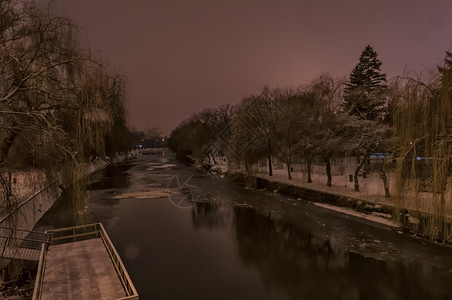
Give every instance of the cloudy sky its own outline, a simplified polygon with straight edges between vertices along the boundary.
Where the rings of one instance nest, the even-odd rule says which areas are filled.
[[[110,61],[128,79],[128,100],[129,124],[139,131],[154,126],[160,127],[163,133],[168,135],[179,122],[202,109],[227,103],[236,104],[245,96],[257,93],[266,83],[272,87],[293,87],[308,83],[321,73],[328,72],[335,76],[348,75],[358,60],[361,52],[368,43],[377,51],[382,62],[382,70],[390,78],[408,71],[423,72],[441,63],[446,50],[452,48],[452,1],[444,0],[243,0],[55,0],[56,11],[71,18],[74,23],[80,26],[82,38],[91,49],[102,51]],[[42,5],[49,0],[36,0]]]

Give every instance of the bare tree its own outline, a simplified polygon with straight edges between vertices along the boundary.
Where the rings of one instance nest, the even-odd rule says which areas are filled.
[[[278,122],[280,118],[281,112],[276,100],[280,93],[279,89],[272,89],[268,86],[265,86],[260,94],[256,98],[254,102],[247,109],[247,113],[251,116],[251,120],[256,123],[256,129],[255,134],[258,136],[256,145],[262,149],[265,152],[268,163],[268,170],[269,176],[273,176],[272,165],[272,158],[275,154],[275,142],[277,131]]]
[[[61,174],[60,170],[68,170],[68,181],[78,181],[82,176],[80,170],[91,149],[103,154],[105,133],[112,128],[113,119],[124,116],[124,82],[117,76],[111,74],[103,59],[82,47],[77,37],[77,29],[69,19],[42,12],[34,4],[22,1],[8,0],[0,2],[0,129],[0,176],[20,167],[34,167],[49,170],[48,174]]]
[[[313,121],[315,130],[313,136],[315,143],[314,150],[324,161],[326,165],[327,182],[327,186],[332,186],[331,163],[331,158],[340,154],[342,151],[344,139],[342,133],[344,127],[345,117],[340,108],[342,104],[342,99],[343,81],[333,78],[328,74],[323,74],[312,82],[310,88],[312,97],[314,98],[314,103],[315,107],[313,115]]]
[[[278,139],[275,140],[277,158],[286,163],[288,175],[288,180],[292,179],[292,165],[296,160],[306,159],[308,166],[308,182],[312,182],[310,168],[312,161],[312,143],[313,121],[312,114],[314,107],[314,98],[308,89],[300,89],[296,90],[286,89],[281,91],[278,100],[278,105],[281,110],[281,114],[276,126]]]

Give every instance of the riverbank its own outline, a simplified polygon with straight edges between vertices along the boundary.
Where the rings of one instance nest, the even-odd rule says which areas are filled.
[[[343,176],[337,176],[333,182],[332,186],[326,186],[325,176],[312,175],[312,183],[306,183],[300,174],[294,173],[292,181],[287,178],[286,170],[274,170],[272,176],[258,172],[247,174],[243,172],[226,172],[226,176],[242,185],[258,189],[264,189],[268,191],[285,195],[298,200],[307,201],[315,205],[334,210],[350,215],[389,226],[393,229],[402,231],[442,243],[452,243],[451,239],[433,235],[419,234],[420,230],[429,226],[432,218],[439,217],[421,208],[403,204],[410,201],[401,201],[394,197],[388,198],[374,191],[379,190],[371,185],[376,184],[378,174],[371,174],[365,179],[361,178],[361,191],[353,191],[353,182],[348,183]],[[452,226],[452,211],[447,208],[444,220],[445,226]]]

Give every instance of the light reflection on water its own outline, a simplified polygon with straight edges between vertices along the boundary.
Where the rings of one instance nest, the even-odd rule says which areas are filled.
[[[153,186],[163,186],[176,174],[182,172],[197,174],[193,170],[179,164],[173,169],[154,168],[150,171],[146,163],[149,159],[155,166],[156,157],[144,157],[126,167],[104,173],[91,188],[91,198],[88,204],[87,217],[90,222],[103,222],[122,258],[142,299],[447,299],[452,298],[452,273],[448,271],[452,266],[452,249],[437,246],[407,237],[388,230],[360,223],[336,213],[301,203],[294,206],[286,198],[257,191],[243,189],[228,181],[199,176],[205,188],[203,198],[189,209],[180,209],[166,198],[150,199],[111,199],[114,195]]]
[[[289,224],[273,220],[269,215],[261,214],[253,208],[234,207],[232,218],[229,211],[224,215],[225,209],[216,205],[202,204],[202,211],[206,212],[205,216],[207,221],[202,221],[199,214],[195,226],[201,225],[210,228],[218,228],[218,224],[232,225],[228,230],[234,232],[234,241],[237,245],[238,258],[243,266],[257,270],[266,290],[273,290],[281,292],[288,299],[447,299],[452,298],[452,289],[450,283],[452,277],[446,268],[438,268],[426,265],[418,261],[403,261],[391,260],[385,261],[363,256],[354,252],[347,252],[332,248],[329,240],[317,237],[308,231]],[[216,223],[214,216],[217,212],[218,220],[233,219],[232,224],[227,224],[222,221]]]

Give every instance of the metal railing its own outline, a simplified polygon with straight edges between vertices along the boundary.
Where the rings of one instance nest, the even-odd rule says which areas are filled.
[[[2,241],[2,245],[0,249],[0,258],[4,257],[5,250],[8,248],[21,248],[39,250],[41,247],[42,243],[47,243],[44,232],[24,230],[22,229],[0,226],[0,240]],[[22,237],[16,236],[17,232],[23,232],[30,236],[30,234],[37,234],[41,237],[44,239],[38,239],[27,237]]]
[[[135,299],[139,299],[138,294],[125,267],[121,259],[114,246],[101,223],[98,223],[99,227],[101,228],[100,233],[105,246],[114,265],[116,271],[119,277],[123,287],[126,293],[126,297],[120,298],[120,300],[131,299],[129,300]]]
[[[4,222],[8,217],[10,217],[24,206],[35,198],[40,194],[49,188],[58,184],[57,182],[53,182],[36,191],[26,199],[19,203],[10,211],[5,215],[2,214],[3,212],[0,212],[1,216],[0,217],[0,223]]]
[[[51,236],[47,235],[47,241],[46,243],[42,243],[40,257],[37,272],[34,289],[33,293],[32,300],[36,300],[41,299],[42,290],[42,286],[44,277],[44,273],[46,264],[45,257],[46,257],[49,244],[50,237]]]
[[[90,224],[45,231],[48,236],[48,241],[42,245],[41,256],[38,268],[35,287],[32,300],[36,300],[41,299],[42,286],[45,267],[45,257],[48,249],[48,245],[54,245],[67,243],[96,238],[101,238],[118,276],[125,292],[126,296],[117,300],[126,300],[139,299],[138,294],[128,274],[122,261],[109,237],[101,223],[96,223]]]
[[[62,244],[72,242],[80,241],[93,238],[100,238],[100,232],[101,228],[99,226],[100,223],[90,224],[56,229],[45,231],[50,237],[50,244],[53,245]]]

